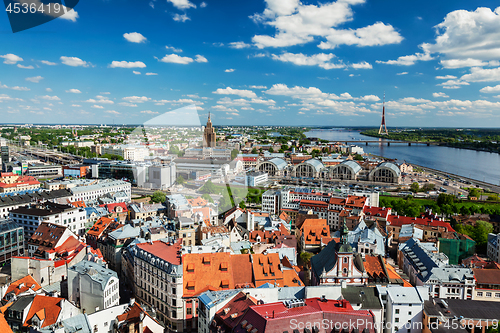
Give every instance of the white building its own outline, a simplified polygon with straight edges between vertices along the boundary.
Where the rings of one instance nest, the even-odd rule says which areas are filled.
[[[85,260],[82,261],[68,268],[68,296],[69,300],[78,306],[87,313],[91,314],[100,310],[119,305],[119,281],[117,273],[99,264]]]
[[[133,257],[135,294],[140,302],[156,309],[157,313],[157,318],[164,322],[169,331],[176,332],[183,332],[185,315],[183,311],[183,273],[180,254],[181,242],[171,243],[162,240],[152,242],[136,244],[131,251]]]
[[[50,223],[66,227],[77,235],[82,236],[85,234],[85,225],[87,221],[86,212],[83,208],[79,208],[68,205],[47,202],[41,204],[24,206],[10,211],[9,218],[24,228],[25,239],[29,239],[33,235],[35,231],[42,222]]]
[[[141,146],[117,145],[112,145],[110,146],[102,146],[101,150],[102,154],[109,154],[121,156],[124,160],[137,161],[144,161],[145,157],[149,156],[150,152],[148,148]]]
[[[83,201],[97,199],[107,194],[114,194],[118,192],[124,192],[127,197],[127,201],[131,201],[131,184],[128,182],[120,180],[108,179],[102,180],[96,180],[88,185],[76,186],[71,188],[73,195],[70,201]]]
[[[265,183],[268,181],[268,174],[264,172],[250,172],[246,174],[246,185],[251,187],[255,187]]]
[[[423,287],[404,287],[392,285],[386,286],[376,286],[381,301],[385,306],[385,318],[384,333],[421,333],[423,328],[423,312],[424,302],[429,299],[427,288]]]

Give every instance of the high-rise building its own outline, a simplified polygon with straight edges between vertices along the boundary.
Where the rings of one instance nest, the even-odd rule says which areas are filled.
[[[214,129],[212,125],[210,114],[209,115],[207,123],[207,124],[204,130],[203,141],[203,146],[206,147],[215,147],[216,145],[216,134]]]

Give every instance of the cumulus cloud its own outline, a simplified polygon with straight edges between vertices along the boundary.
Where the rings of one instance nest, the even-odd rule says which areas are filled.
[[[409,73],[407,72],[401,72],[399,73],[395,74],[397,75],[406,75]]]
[[[104,106],[98,105],[94,104],[96,105],[92,105],[91,108],[95,108],[102,109],[104,108]]]
[[[34,69],[34,66],[30,65],[26,66],[19,64],[17,64],[18,69],[19,68],[26,69]]]
[[[274,35],[256,35],[251,39],[258,48],[273,47],[285,47],[308,43],[314,41],[317,36],[324,39],[318,46],[324,49],[332,49],[340,45],[349,45],[366,46],[390,44],[401,42],[402,38],[396,30],[390,25],[378,22],[373,25],[356,29],[337,29],[337,27],[352,20],[353,16],[352,5],[361,4],[366,0],[337,1],[315,5],[304,4],[297,0],[266,0],[266,8],[263,13],[257,13],[251,17],[255,21],[272,27],[276,30]]]
[[[409,66],[413,65],[418,61],[428,61],[434,59],[429,53],[417,53],[413,55],[401,56],[399,57],[395,60],[382,61],[378,60],[375,62],[379,63],[392,65],[405,66]]]
[[[114,101],[110,100],[108,97],[100,95],[97,95],[95,100],[92,98],[85,101],[86,102],[96,104],[114,104]]]
[[[182,49],[173,47],[171,46],[165,46],[166,49],[175,53],[182,53],[183,51]]]
[[[449,98],[449,96],[442,92],[435,92],[434,94],[433,92],[433,97],[438,98]]]
[[[461,80],[464,80],[470,82],[483,82],[500,81],[500,67],[494,68],[488,68],[472,67],[469,74],[466,74],[461,77]]]
[[[43,60],[40,62],[46,65],[53,66],[57,65],[57,63],[48,61],[47,60]]]
[[[235,69],[226,69],[225,71],[226,73],[230,73],[235,71]]]
[[[212,93],[216,94],[231,95],[236,95],[241,97],[250,98],[257,98],[257,96],[254,91],[249,90],[245,90],[235,89],[228,87],[226,88],[219,88],[215,91]]]
[[[186,64],[192,63],[195,60],[191,59],[193,58],[180,56],[176,54],[168,54],[170,55],[166,55],[159,61],[166,63]]]
[[[18,62],[23,61],[23,58],[20,57],[14,54],[8,53],[10,54],[1,55],[0,58],[2,58],[4,59],[3,63],[6,64],[15,64]]]
[[[54,101],[58,101],[61,99],[57,96],[53,96],[45,95],[46,96],[42,96],[39,98],[46,100]]]
[[[133,33],[126,33],[122,36],[128,41],[134,43],[143,43],[148,39],[141,34],[142,33],[135,32],[131,32]]]
[[[120,112],[118,112],[114,110],[109,110],[105,111],[105,113],[113,115],[120,115]]]
[[[183,10],[185,10],[191,8],[196,8],[196,5],[195,5],[188,0],[168,0],[166,1],[172,3],[172,5],[178,9]]]
[[[241,41],[237,41],[239,42],[233,42],[229,43],[229,45],[231,48],[238,49],[249,48],[251,45]]]
[[[82,59],[75,57],[71,57],[61,56],[60,59],[63,64],[74,67],[80,67],[78,66],[84,67],[88,67],[90,64],[87,62],[82,60]]]
[[[250,85],[249,88],[254,89],[267,89],[267,86],[261,85]]]
[[[70,89],[65,91],[68,93],[74,93],[78,94],[82,92],[78,89]]]
[[[131,103],[141,103],[146,102],[152,99],[145,96],[130,96],[128,97],[121,98],[124,100]]]
[[[145,111],[140,111],[140,113],[149,114],[158,114],[158,112],[156,112],[149,110],[143,110]]]
[[[499,93],[500,91],[500,85],[495,85],[497,86],[487,86],[481,89],[480,90],[481,93]]]
[[[146,76],[154,76],[159,75],[157,73],[149,72],[145,73]]]
[[[355,69],[371,69],[373,68],[371,64],[365,61],[364,62],[356,63],[351,64],[350,66]]]
[[[443,76],[436,76],[436,79],[445,80],[449,80],[456,79],[457,77],[453,75],[447,75]]]
[[[204,56],[200,55],[196,55],[195,60],[196,62],[203,63],[207,63],[208,61]]]
[[[108,66],[111,68],[145,68],[146,66],[143,62],[139,61],[132,62],[122,61],[112,61],[112,63]]]
[[[141,75],[141,72],[137,71],[133,71],[133,74],[137,75]]]
[[[34,83],[38,83],[43,79],[45,79],[41,76],[38,76],[34,77],[29,77],[24,80],[29,81]]]
[[[186,21],[191,19],[186,15],[188,14],[180,14],[176,13],[174,14],[173,15],[173,20],[179,22],[184,22]]]
[[[331,60],[336,56],[331,53],[327,54],[323,53],[315,54],[310,56],[299,53],[297,54],[293,53],[285,52],[279,55],[272,54],[272,59],[284,62],[289,62],[301,66],[318,66],[325,69],[345,68],[347,66],[341,62],[337,63],[332,63]]]

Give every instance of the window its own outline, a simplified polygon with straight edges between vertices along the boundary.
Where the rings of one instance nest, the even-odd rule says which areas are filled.
[[[399,322],[399,318],[395,318],[395,322],[398,323]]]
[[[495,298],[500,298],[500,293],[495,293]]]
[[[395,311],[396,314],[399,314],[399,311],[401,310],[397,309]]]
[[[490,298],[491,296],[492,298],[492,293],[490,292],[486,292],[486,297]]]
[[[412,312],[410,311],[409,310],[408,315],[412,315]]]
[[[176,292],[176,288],[172,288],[172,294],[174,294],[175,296]]]
[[[477,294],[477,297],[483,297],[483,292],[477,292],[476,296]]]
[[[192,309],[193,308],[189,307],[187,309],[187,315],[191,315],[192,313]]]

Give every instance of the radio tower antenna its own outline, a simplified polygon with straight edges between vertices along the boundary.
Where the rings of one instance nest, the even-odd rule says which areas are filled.
[[[379,129],[378,134],[383,134],[388,135],[388,133],[385,120],[385,93],[384,91],[383,106],[383,111],[381,124]]]

